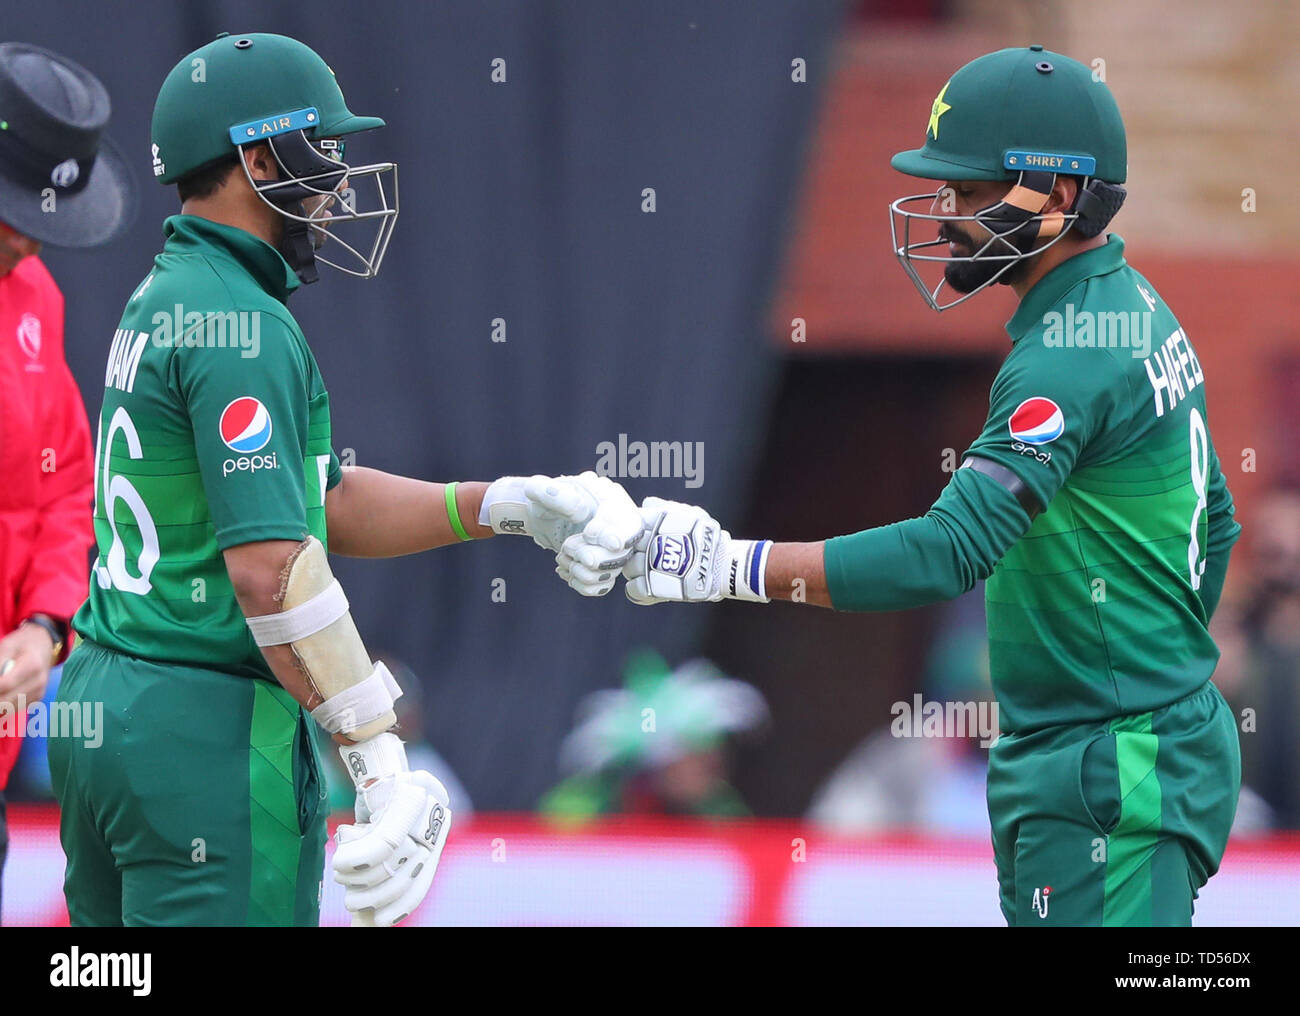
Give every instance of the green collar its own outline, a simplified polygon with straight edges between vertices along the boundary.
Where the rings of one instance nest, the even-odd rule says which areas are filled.
[[[1043,323],[1044,315],[1076,285],[1087,278],[1108,274],[1125,265],[1123,239],[1117,234],[1109,234],[1105,245],[1087,250],[1068,259],[1055,267],[1039,280],[1023,298],[1017,310],[1004,327],[1014,343]]]
[[[216,254],[234,262],[247,271],[261,288],[281,302],[286,302],[290,293],[300,285],[300,280],[277,250],[261,239],[246,231],[198,216],[181,214],[169,217],[164,221],[165,253],[186,253],[198,251],[207,254]]]

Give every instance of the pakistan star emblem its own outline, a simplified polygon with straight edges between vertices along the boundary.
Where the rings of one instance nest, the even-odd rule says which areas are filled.
[[[936,141],[938,137],[939,121],[942,115],[951,109],[951,105],[944,102],[944,96],[951,82],[947,82],[935,98],[929,120],[927,132],[931,134]]]

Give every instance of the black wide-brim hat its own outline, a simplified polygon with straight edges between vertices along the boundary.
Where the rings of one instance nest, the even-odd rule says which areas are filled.
[[[38,47],[20,43],[0,43],[0,221],[22,234],[52,246],[91,247],[118,237],[131,224],[137,209],[137,187],[128,162],[104,133],[111,111],[108,92],[94,75],[68,58]]]

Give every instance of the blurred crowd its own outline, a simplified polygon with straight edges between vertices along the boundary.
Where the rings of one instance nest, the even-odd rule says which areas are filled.
[[[1214,617],[1211,629],[1223,654],[1214,679],[1238,717],[1243,763],[1243,788],[1235,830],[1300,829],[1300,641],[1300,488],[1271,489],[1258,503],[1249,525],[1253,552],[1232,564],[1236,586]]]

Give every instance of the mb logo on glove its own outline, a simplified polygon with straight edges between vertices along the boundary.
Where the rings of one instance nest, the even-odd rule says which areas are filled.
[[[766,602],[762,575],[771,542],[733,540],[714,518],[701,508],[651,497],[644,500],[641,510],[645,530],[623,572],[626,580],[625,593],[632,602],[643,605],[665,602],[706,602],[730,598]],[[576,541],[560,554],[581,561],[591,554]]]
[[[652,563],[651,567],[657,571],[682,577],[688,572],[693,559],[693,542],[689,536],[675,536],[655,535],[651,557]]]

